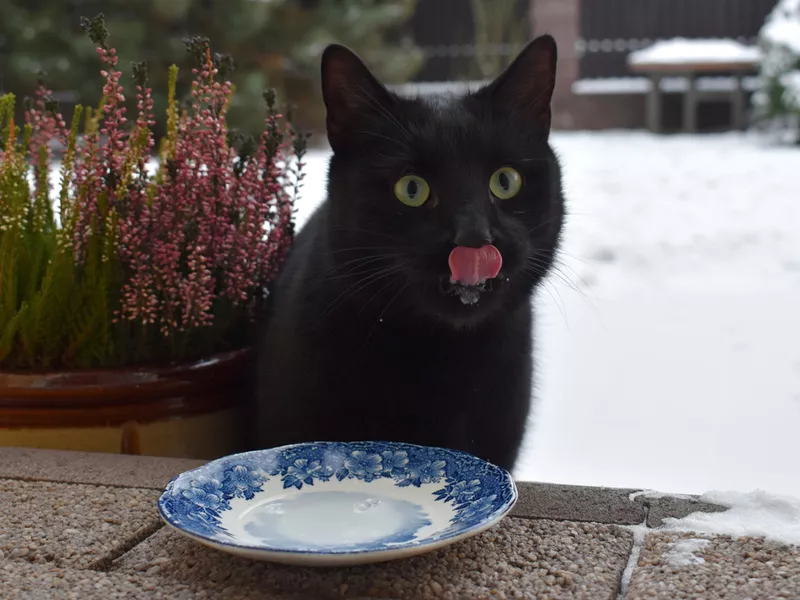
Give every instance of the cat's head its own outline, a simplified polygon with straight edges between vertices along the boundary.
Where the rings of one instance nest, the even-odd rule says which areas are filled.
[[[458,327],[471,326],[528,302],[532,291],[551,265],[560,234],[564,212],[559,164],[548,143],[551,98],[555,80],[556,44],[549,35],[533,40],[495,81],[480,90],[458,97],[402,98],[386,89],[355,54],[341,46],[328,46],[322,58],[322,85],[327,114],[328,138],[333,151],[329,172],[328,231],[336,276],[348,280],[350,298],[373,303],[376,309],[409,309]]]

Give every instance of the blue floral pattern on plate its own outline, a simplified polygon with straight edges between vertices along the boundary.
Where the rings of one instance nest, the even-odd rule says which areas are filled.
[[[351,478],[366,483],[389,480],[398,488],[409,487],[430,489],[429,502],[447,504],[452,510],[453,515],[448,525],[422,539],[407,539],[400,545],[417,546],[463,535],[497,521],[508,512],[516,501],[516,488],[508,472],[468,454],[453,450],[387,442],[317,442],[251,452],[224,457],[178,476],[169,483],[158,502],[159,511],[166,522],[181,531],[219,545],[258,549],[241,543],[222,525],[223,513],[231,510],[231,501],[235,499],[253,500],[262,491],[266,483],[278,479],[283,490],[303,490],[312,486],[335,490],[338,483]],[[361,548],[341,547],[338,552],[375,552],[383,549],[379,544]],[[299,552],[304,550],[263,547],[264,551]],[[324,552],[336,553],[336,548]]]

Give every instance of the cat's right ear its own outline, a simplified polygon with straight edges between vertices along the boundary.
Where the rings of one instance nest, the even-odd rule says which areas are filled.
[[[363,62],[354,52],[343,46],[335,44],[327,47],[322,56],[321,66],[323,99],[326,107],[326,125],[329,142],[334,151],[345,148],[352,139],[358,136],[354,133],[367,114],[387,112],[394,103],[394,99],[388,91],[372,74]]]
[[[557,47],[554,38],[549,35],[541,35],[526,46],[499,77],[479,94],[488,95],[494,107],[504,114],[513,114],[521,117],[529,122],[537,125],[546,132],[550,131],[551,111],[551,100],[555,86],[557,57]]]

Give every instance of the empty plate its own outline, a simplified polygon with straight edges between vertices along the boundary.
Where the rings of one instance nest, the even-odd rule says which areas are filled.
[[[250,558],[290,564],[317,566],[351,565],[390,560],[428,552],[476,534],[494,525],[512,509],[518,494],[509,472],[468,454],[452,450],[397,443],[371,442],[318,442],[250,452],[221,458],[173,478],[158,501],[159,511],[166,523],[194,540],[226,552]]]

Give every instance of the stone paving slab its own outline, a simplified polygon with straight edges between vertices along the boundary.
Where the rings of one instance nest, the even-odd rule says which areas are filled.
[[[517,484],[519,491],[519,499],[512,512],[512,516],[535,518],[635,525],[641,524],[645,518],[644,504],[628,499],[635,490],[521,482]]]
[[[160,587],[188,586],[192,590],[210,590],[222,597],[223,590],[236,591],[235,597],[244,599],[269,597],[270,593],[306,594],[319,599],[349,597],[474,599],[523,597],[528,598],[611,600],[616,597],[621,574],[627,562],[632,544],[632,534],[613,525],[507,518],[494,528],[472,539],[426,555],[382,564],[333,569],[311,569],[270,564],[233,557],[195,543],[165,527],[116,561],[111,572],[149,578]]]
[[[170,595],[150,584],[117,574],[75,569],[48,564],[8,562],[0,566],[0,598],[7,600],[81,600],[93,598],[138,600],[148,598],[161,598],[180,597]]]
[[[672,518],[680,519],[696,512],[724,512],[726,507],[701,501],[698,496],[688,495],[673,495],[643,491],[633,493],[632,498],[634,502],[645,507],[647,515],[647,526],[651,528],[658,528],[665,524],[663,519]]]
[[[726,600],[771,600],[800,598],[800,547],[784,545],[766,541],[760,538],[743,538],[735,539],[725,536],[700,536],[691,534],[658,532],[647,535],[636,567],[633,572],[625,600],[674,600],[703,599]]]
[[[207,463],[202,460],[166,458],[99,453],[56,451],[26,448],[2,447],[0,451],[0,478],[55,481],[69,483],[79,483],[155,489],[162,490],[173,476]]]
[[[85,567],[120,554],[152,533],[160,526],[160,520],[155,510],[156,491],[144,489],[129,489],[87,485],[0,479],[0,559]]]
[[[189,585],[179,584],[165,587],[164,583],[154,578],[61,567],[51,564],[35,564],[24,562],[10,562],[0,565],[0,597],[4,600],[209,600],[244,600],[233,589],[223,597],[217,589],[190,589]],[[261,600],[316,600],[310,596],[278,594],[256,596]]]

